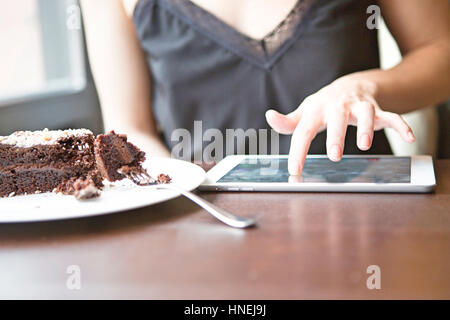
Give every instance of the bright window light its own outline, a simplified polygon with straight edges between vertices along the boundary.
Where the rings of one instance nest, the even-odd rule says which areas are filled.
[[[79,4],[74,0],[15,0],[2,3],[0,15],[0,106],[3,106],[56,95],[73,93],[82,90],[86,85],[83,41],[80,21],[81,17]]]

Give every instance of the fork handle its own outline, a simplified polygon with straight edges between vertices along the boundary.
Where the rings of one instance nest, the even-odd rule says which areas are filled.
[[[185,190],[175,185],[171,184],[161,184],[157,186],[157,189],[169,189],[177,192],[188,198],[207,211],[216,218],[226,224],[232,227],[237,228],[245,228],[253,226],[257,223],[253,218],[247,218],[241,217],[234,215],[223,209],[216,206],[210,202],[202,198],[191,192]]]

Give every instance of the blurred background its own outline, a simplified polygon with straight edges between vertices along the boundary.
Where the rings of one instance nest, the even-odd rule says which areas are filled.
[[[56,129],[85,127],[96,133],[102,132],[101,112],[87,57],[82,25],[76,22],[81,20],[80,9],[77,0],[15,0],[2,3],[3,7],[0,14],[0,135],[7,135],[16,130],[33,130],[45,128]],[[450,158],[450,104],[446,103],[439,106],[430,106],[425,110],[404,115],[416,134],[417,142],[411,146],[402,142],[396,133],[386,130],[394,153],[398,155],[431,154],[439,158]],[[385,25],[381,24],[379,32],[381,63],[383,68],[389,68],[402,60],[397,46]]]
[[[86,127],[97,133],[102,132],[102,123],[98,99],[90,71],[82,29],[75,19],[81,19],[78,2],[74,0],[15,0],[2,3],[4,9],[0,11],[0,129],[0,135],[7,135],[16,130],[49,128],[53,129]]]

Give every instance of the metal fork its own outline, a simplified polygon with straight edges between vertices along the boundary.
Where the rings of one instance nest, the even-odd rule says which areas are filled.
[[[240,217],[230,213],[227,211],[216,206],[210,202],[198,196],[197,195],[171,183],[167,184],[158,184],[156,180],[153,178],[145,171],[139,173],[133,172],[125,174],[136,184],[142,186],[155,186],[156,189],[164,189],[176,191],[191,200],[204,209],[216,218],[226,224],[232,227],[237,228],[247,228],[256,225],[256,221],[252,218],[248,218]]]
[[[119,171],[118,169],[119,173],[124,174],[136,184],[142,186],[157,185],[157,183],[156,179],[152,178],[146,171],[147,170],[143,170],[139,173],[131,171],[131,172],[126,173]]]

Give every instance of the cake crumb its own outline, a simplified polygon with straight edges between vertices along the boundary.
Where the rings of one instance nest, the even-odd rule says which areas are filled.
[[[166,174],[159,174],[157,177],[157,183],[160,184],[169,184],[171,181],[172,180],[170,176]]]
[[[85,180],[78,179],[80,180],[75,181],[73,186],[75,190],[74,195],[77,200],[85,200],[95,198],[100,196],[100,191],[96,186],[93,180],[89,178]]]

